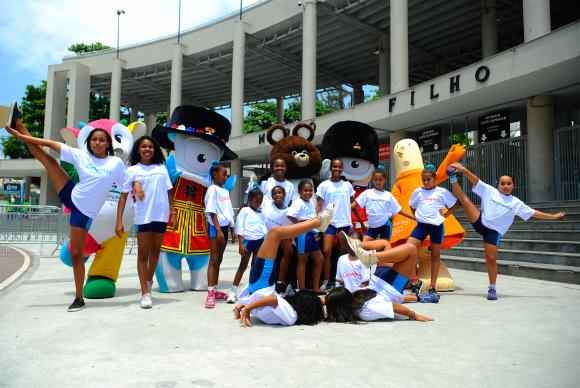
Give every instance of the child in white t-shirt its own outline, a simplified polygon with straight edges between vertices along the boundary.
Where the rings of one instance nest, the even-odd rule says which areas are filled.
[[[210,174],[213,183],[208,189],[205,195],[204,202],[208,225],[208,233],[210,241],[210,258],[208,266],[208,292],[205,303],[206,308],[215,308],[216,296],[221,298],[222,292],[217,290],[219,274],[219,269],[223,258],[223,254],[227,243],[229,228],[234,226],[234,215],[231,201],[228,190],[223,187],[227,179],[227,171],[225,167],[219,164],[214,166],[210,169]]]
[[[173,186],[164,163],[165,159],[158,143],[152,138],[148,136],[142,136],[134,143],[130,158],[131,167],[127,169],[127,178],[121,190],[121,195],[118,203],[115,229],[117,236],[121,237],[124,233],[123,222],[123,216],[128,196],[134,189],[134,184],[139,187],[134,205],[134,223],[137,227],[138,251],[138,261],[137,266],[141,289],[141,307],[147,309],[152,307],[151,288],[155,271],[159,257],[163,234],[169,221]]]
[[[380,170],[375,170],[372,177],[373,188],[368,189],[359,195],[355,200],[360,207],[365,209],[368,219],[368,228],[363,237],[363,241],[374,240],[378,238],[387,240],[391,240],[392,230],[391,218],[398,213],[415,221],[415,218],[404,211],[394,196],[385,188],[386,182],[386,176],[384,171]]]
[[[417,225],[412,232],[408,241],[419,248],[427,236],[430,236],[431,261],[431,275],[429,291],[424,300],[430,300],[434,303],[438,303],[439,297],[436,291],[436,285],[440,264],[440,251],[444,236],[444,224],[445,218],[452,214],[457,205],[457,199],[447,190],[441,187],[436,186],[436,170],[433,164],[427,163],[422,173],[422,178],[423,186],[415,190],[412,195],[409,204],[417,221]]]
[[[355,192],[350,182],[342,179],[343,167],[343,162],[339,159],[335,159],[331,161],[331,177],[318,186],[316,194],[320,204],[321,208],[325,209],[329,204],[333,204],[336,211],[329,227],[324,234],[323,243],[324,266],[323,275],[323,289],[332,288],[331,271],[332,266],[331,259],[331,253],[336,241],[336,236],[341,230],[349,235],[352,227],[351,210]]]
[[[505,175],[500,177],[497,189],[485,183],[460,163],[452,163],[448,171],[453,192],[463,207],[468,220],[483,238],[487,270],[488,270],[489,284],[487,300],[497,300],[496,282],[497,278],[497,255],[500,239],[509,229],[513,222],[516,215],[526,221],[532,218],[547,220],[558,220],[564,218],[565,214],[561,212],[553,214],[545,213],[531,208],[512,194],[514,187],[513,177]],[[481,211],[477,208],[465,194],[458,183],[455,174],[456,170],[467,177],[472,186],[472,191],[481,198]]]
[[[385,319],[395,319],[396,315],[408,317],[407,319],[425,322],[434,320],[431,317],[417,313],[400,303],[394,303],[376,291],[371,289],[365,288],[352,292],[344,287],[336,287],[328,293],[325,298],[325,302],[327,314],[327,321],[332,322],[355,322],[360,320],[365,321],[373,321]]]
[[[70,312],[82,310],[85,306],[83,295],[83,287],[85,279],[85,265],[84,254],[85,240],[93,218],[98,214],[105,202],[114,184],[120,185],[124,184],[126,167],[122,160],[114,155],[113,144],[110,134],[106,130],[98,128],[93,129],[89,134],[86,141],[87,151],[70,147],[65,144],[52,140],[33,137],[19,118],[16,122],[16,129],[6,128],[9,133],[25,143],[31,153],[44,167],[48,177],[62,202],[71,212],[69,222],[71,228],[70,241],[70,249],[75,287],[75,298],[73,302],[68,308]],[[79,176],[79,182],[75,184],[57,161],[40,147],[48,147],[54,151],[60,153],[60,159],[65,162],[73,164]]]
[[[283,297],[275,291],[274,285],[256,291],[250,295],[240,297],[239,303],[234,307],[234,318],[240,320],[240,324],[244,327],[250,327],[252,324],[251,319],[255,318],[265,324],[286,326],[297,325],[315,325],[324,318],[323,309],[322,298],[309,291],[301,290],[292,295]]]
[[[319,239],[319,232],[316,230],[311,230],[295,238],[295,243],[298,255],[298,260],[296,272],[298,288],[302,289],[306,289],[306,264],[309,257],[314,261],[314,265],[312,273],[312,288],[315,292],[320,290],[320,275],[322,270],[323,258],[320,248]],[[312,183],[308,180],[303,180],[298,184],[299,197],[292,204],[288,210],[287,216],[292,222],[297,223],[307,221],[316,217],[318,204],[313,197],[314,191]]]
[[[273,227],[289,225],[291,222],[287,216],[288,208],[284,205],[286,194],[284,187],[280,186],[276,186],[271,189],[271,195],[272,201],[263,201],[262,210],[265,218],[267,230],[271,230]],[[293,252],[292,239],[287,239],[280,242],[281,256],[279,264],[278,276],[276,283],[276,291],[282,293],[287,289],[287,273],[289,265]]]
[[[272,162],[272,169],[271,167],[272,176],[266,180],[261,182],[260,189],[264,195],[263,205],[273,201],[272,194],[272,189],[277,186],[279,186],[283,188],[285,192],[284,203],[284,207],[287,208],[294,197],[294,187],[293,183],[286,179],[287,166],[285,160],[281,158],[275,158]]]
[[[238,289],[243,275],[248,265],[249,260],[252,255],[254,256],[260,247],[267,232],[266,221],[260,205],[263,201],[263,194],[259,189],[255,188],[248,193],[248,206],[242,208],[239,212],[236,221],[236,233],[238,237],[240,258],[240,263],[234,278],[232,287],[228,293],[227,303],[235,303],[237,299]]]

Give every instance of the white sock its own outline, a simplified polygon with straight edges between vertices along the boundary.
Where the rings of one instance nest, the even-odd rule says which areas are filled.
[[[495,290],[496,289],[496,285],[494,284],[489,284],[489,289],[491,289]]]

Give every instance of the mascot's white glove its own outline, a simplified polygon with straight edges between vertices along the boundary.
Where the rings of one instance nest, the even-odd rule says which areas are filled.
[[[329,159],[325,159],[322,161],[322,165],[320,171],[320,180],[323,181],[329,179],[331,175],[331,160]]]

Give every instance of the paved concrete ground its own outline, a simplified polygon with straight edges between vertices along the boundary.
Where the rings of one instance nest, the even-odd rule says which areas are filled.
[[[545,282],[521,278],[501,277],[499,285],[500,301],[490,303],[484,299],[486,275],[482,273],[453,270],[459,291],[443,295],[440,305],[412,305],[416,310],[433,316],[436,320],[430,323],[408,322],[386,322],[363,324],[320,324],[314,327],[299,326],[284,328],[259,325],[244,330],[232,319],[231,306],[221,303],[213,312],[202,308],[204,293],[154,294],[154,308],[148,311],[139,309],[137,301],[139,295],[134,256],[125,258],[118,285],[119,297],[109,300],[89,301],[87,310],[67,314],[66,307],[73,299],[71,271],[54,258],[44,256],[36,259],[32,269],[12,286],[0,293],[0,386],[13,387],[198,387],[486,387],[578,387],[580,383],[578,363],[580,356],[580,286]],[[224,286],[229,286],[237,264],[234,246],[230,247],[223,265]]]
[[[0,245],[0,284],[2,284],[4,280],[8,279],[10,277],[21,268],[25,261],[25,259],[21,253],[14,249],[5,245]]]

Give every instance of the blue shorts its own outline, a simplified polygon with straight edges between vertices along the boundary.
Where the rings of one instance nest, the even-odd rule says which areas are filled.
[[[251,294],[260,289],[268,287],[272,285],[276,282],[277,278],[276,261],[272,260],[255,257],[252,263],[250,273],[248,289]]]
[[[365,233],[365,235],[375,239],[379,238],[389,240],[391,239],[392,231],[392,225],[389,219],[383,226],[372,228],[369,227]]]
[[[483,238],[484,242],[498,247],[500,240],[501,236],[498,232],[483,225],[482,220],[481,213],[476,222],[472,224],[476,232],[480,234]]]
[[[338,228],[332,225],[329,225],[326,230],[325,233],[325,235],[329,235],[336,236],[340,231],[344,231],[347,235],[349,235],[351,230],[351,226],[340,227]]]
[[[436,244],[440,244],[443,242],[444,232],[444,224],[434,225],[418,222],[416,226],[411,235],[411,237],[415,238],[420,241],[424,241],[428,234],[431,240],[431,243]]]
[[[262,244],[264,240],[265,239],[252,240],[248,240],[244,239],[243,241],[243,245],[245,249],[249,251],[249,252],[256,253]]]
[[[298,254],[301,255],[315,251],[320,249],[320,246],[318,238],[318,232],[309,231],[309,232],[302,234],[295,238],[295,242]]]
[[[71,212],[69,222],[70,226],[78,227],[87,230],[89,229],[92,222],[92,219],[81,212],[74,204],[71,197],[72,191],[75,185],[70,179],[61,190],[58,194],[61,203],[65,205]]]
[[[165,222],[159,222],[156,221],[145,224],[137,225],[137,231],[138,233],[147,232],[160,233],[164,233],[166,229],[167,223]]]
[[[409,278],[399,273],[390,267],[380,267],[378,266],[375,271],[374,275],[378,277],[390,285],[402,294],[404,289],[409,282]]]
[[[215,240],[217,236],[217,231],[215,227],[211,224],[208,224],[208,233],[209,237],[211,240]],[[221,226],[220,228],[224,236],[225,240],[228,240],[229,232],[229,226]]]

